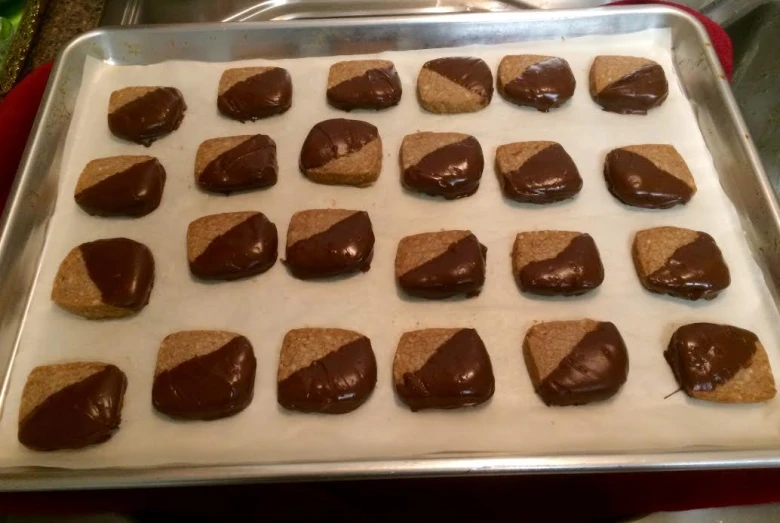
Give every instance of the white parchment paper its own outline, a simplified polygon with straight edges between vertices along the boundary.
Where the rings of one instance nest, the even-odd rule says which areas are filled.
[[[677,387],[662,354],[675,327],[698,320],[729,323],[755,331],[766,346],[773,368],[780,370],[778,315],[745,240],[734,207],[722,191],[710,156],[675,73],[668,30],[654,30],[635,34],[494,46],[382,53],[396,64],[405,90],[400,105],[387,111],[351,113],[348,117],[366,120],[378,126],[384,145],[384,167],[377,184],[365,189],[316,185],[298,173],[298,151],[308,131],[318,120],[346,116],[325,102],[326,73],[336,57],[275,61],[290,71],[294,86],[293,106],[285,115],[245,125],[220,116],[216,107],[217,83],[224,68],[269,63],[259,59],[235,64],[172,62],[147,66],[114,66],[89,59],[68,137],[57,202],[0,425],[0,466],[39,465],[80,468],[117,466],[132,467],[179,463],[231,463],[394,458],[497,451],[522,455],[776,446],[780,435],[779,400],[752,406],[716,405],[693,401],[680,394],[663,399]],[[190,278],[184,249],[187,223],[208,213],[259,209],[278,225],[281,255],[290,215],[299,210],[324,206],[368,210],[378,239],[370,272],[339,281],[305,282],[293,279],[279,261],[268,273],[237,282],[203,283]],[[110,442],[80,451],[37,454],[22,447],[16,437],[19,396],[28,373],[35,365],[74,360],[99,360],[117,364],[129,377],[121,428]],[[157,349],[164,335],[182,329],[226,329],[245,334],[254,345],[258,364],[254,401],[245,411],[231,418],[212,422],[175,422],[155,413],[150,400]],[[521,343],[526,330],[534,321],[587,317],[615,322],[631,353],[629,380],[612,401],[580,407],[548,408],[535,396],[522,358]],[[496,94],[486,110],[466,115],[433,115],[421,110],[415,96],[415,79],[423,62],[441,56],[472,55],[484,58],[495,74],[500,58],[509,53],[553,54],[568,59],[578,82],[572,102],[547,114],[513,106]],[[305,326],[333,326],[357,330],[371,338],[380,370],[374,395],[358,411],[338,417],[284,412],[276,403],[275,378],[280,344],[287,329]],[[399,336],[406,330],[439,326],[477,328],[494,362],[496,396],[483,407],[458,411],[412,413],[396,400],[391,381],[391,362]],[[156,259],[156,281],[149,306],[133,318],[110,321],[88,321],[60,310],[48,297],[59,262],[77,243],[120,235],[148,244]],[[691,303],[650,294],[639,285],[630,256],[631,240],[638,229],[670,224],[707,231],[717,240],[731,269],[733,284],[718,299],[707,303]],[[478,299],[437,302],[410,300],[397,291],[392,270],[396,245],[404,235],[443,229],[471,229],[488,248],[487,284]],[[577,230],[590,233],[599,247],[607,276],[598,291],[577,298],[545,299],[520,294],[511,277],[510,250],[516,232],[537,229]],[[399,181],[398,152],[403,135],[420,130],[473,133],[483,147],[487,167],[476,195],[450,203],[404,192]],[[624,207],[607,192],[602,173],[604,155],[614,147],[645,143],[671,143],[677,147],[695,176],[699,191],[688,205],[669,210],[645,211]],[[150,154],[158,157],[169,174],[160,209],[141,219],[103,219],[88,216],[75,205],[72,195],[80,170],[93,158],[122,154]],[[494,151],[499,144],[527,140],[558,140],[574,159],[584,180],[583,192],[573,200],[549,206],[516,205],[503,199],[493,169]],[[198,191],[192,180],[197,145],[207,138],[265,132],[278,143],[279,183],[271,189],[222,197]],[[597,53],[645,56],[662,63],[671,84],[667,102],[644,117],[604,113],[588,96],[588,68]],[[146,148],[115,139],[107,129],[106,110],[111,90],[132,85],[171,85],[181,89],[189,109],[179,130]]]

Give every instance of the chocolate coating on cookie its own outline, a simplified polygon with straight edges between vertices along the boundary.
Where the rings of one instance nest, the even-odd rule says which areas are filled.
[[[207,216],[191,222],[187,232],[189,266],[193,274],[204,279],[232,280],[262,273],[268,270],[275,262],[277,257],[278,241],[276,226],[263,214],[258,212],[241,212]]]
[[[331,66],[327,92],[327,101],[336,108],[348,111],[355,109],[370,109],[379,110],[397,105],[401,99],[402,88],[399,76],[393,63],[385,60],[370,60],[366,61],[352,61],[340,62]],[[335,78],[345,78],[338,82]]]
[[[289,72],[285,69],[277,67],[257,68],[235,69],[224,71],[220,84],[220,93],[217,99],[217,105],[220,112],[227,117],[243,122],[252,121],[286,112],[291,107],[292,97],[292,84]]]
[[[524,342],[524,356],[534,388],[545,404],[558,406],[579,405],[607,399],[615,395],[627,379],[629,365],[627,349],[621,335],[612,322],[579,321],[551,322],[534,325],[527,333]]]
[[[322,167],[331,161],[359,151],[368,143],[378,138],[378,131],[376,127],[369,123],[357,120],[343,119],[339,118],[322,121],[314,126],[307,136],[302,147],[300,157],[300,167],[304,170]]]
[[[288,333],[283,344],[277,383],[277,396],[279,404],[289,410],[335,414],[348,413],[358,408],[369,398],[375,386],[377,377],[376,361],[369,338],[357,333],[340,329],[297,329]]]
[[[133,310],[141,310],[148,302],[154,280],[155,265],[153,257],[149,249],[141,243],[124,238],[116,238],[89,242],[79,246],[83,258],[90,278],[100,291],[104,303],[113,306]]]
[[[423,65],[417,80],[417,92],[420,103],[423,108],[433,113],[448,114],[472,112],[480,110],[487,106],[492,98],[493,90],[492,73],[486,63],[482,59],[471,57],[449,57],[429,61]]]
[[[583,182],[578,170],[572,159],[560,144],[553,142],[520,142],[499,146],[496,155],[496,167],[503,194],[508,198],[523,203],[546,204],[565,200],[574,197],[581,190]]]
[[[598,56],[594,61],[590,73],[590,90],[593,100],[604,108],[604,110],[621,114],[645,114],[649,110],[662,104],[668,96],[668,85],[663,68],[654,61],[642,58],[619,56]]]
[[[170,417],[179,419],[208,420],[223,418],[240,412],[252,402],[256,368],[256,361],[252,346],[244,336],[216,331],[186,331],[167,336],[161,346],[152,391],[152,402],[156,410]],[[178,356],[177,352],[186,354],[176,359],[173,365],[167,363]]]
[[[513,61],[527,61],[526,56],[508,56],[504,58],[499,66],[499,77],[498,88],[503,97],[516,105],[532,107],[542,112],[546,112],[553,108],[559,107],[572,97],[576,86],[575,78],[567,61],[561,58],[540,56],[533,57],[534,61],[522,69],[518,75],[505,82],[504,77],[509,75],[503,69],[513,69],[521,64],[514,65]]]
[[[288,235],[285,264],[294,276],[301,279],[322,278],[361,271],[365,272],[369,270],[372,258],[375,239],[370,219],[366,211],[348,211],[336,209],[297,212],[291,219]],[[311,228],[317,232],[298,239],[297,229]]]
[[[470,298],[479,294],[485,282],[487,249],[470,231],[444,231],[437,233],[426,233],[405,237],[399,243],[395,262],[396,276],[399,286],[409,295],[430,299],[443,299],[462,294]]]
[[[478,190],[484,166],[484,159],[480,143],[472,136],[455,133],[418,133],[405,137],[401,147],[402,183],[406,188],[432,196],[441,196],[447,199],[456,199],[472,195]],[[406,157],[414,155],[414,148],[432,149],[412,164]]]
[[[18,430],[18,439],[23,445],[34,450],[47,451],[81,448],[106,441],[118,430],[121,420],[121,413],[127,381],[125,374],[115,366],[101,363],[68,363],[35,368],[30,374],[23,393]]]
[[[139,217],[150,213],[158,207],[161,200],[166,178],[165,170],[156,158],[143,156],[120,156],[90,161],[85,168],[80,177],[75,194],[76,203],[90,215],[105,216],[126,216]]]
[[[430,329],[405,333],[399,342],[394,364],[394,382],[398,397],[414,411],[426,409],[447,409],[478,405],[490,399],[494,393],[495,385],[491,361],[484,344],[475,329]]]
[[[627,205],[646,208],[663,209],[689,202],[696,190],[693,178],[684,161],[672,146],[656,145],[639,145],[612,150],[606,157],[604,168],[604,174],[610,193]]]
[[[138,88],[132,87],[113,92],[109,106],[108,123],[110,131],[117,137],[149,147],[153,142],[177,129],[184,117],[184,113],[187,108],[181,93],[178,89],[172,87]],[[144,90],[143,94],[136,96],[132,94],[123,95],[122,91],[129,92],[129,90]],[[125,96],[130,100],[120,104],[116,100]]]
[[[206,155],[209,148],[214,148],[219,151],[216,157],[209,161],[196,176],[197,184],[205,190],[227,194],[237,191],[262,188],[276,185],[278,172],[276,144],[268,135],[260,135],[219,138],[206,141],[199,147],[198,155]]]
[[[488,103],[492,97],[493,91],[493,80],[491,70],[482,59],[473,57],[448,57],[433,60],[426,62],[423,67],[473,92],[481,97],[486,99]]]

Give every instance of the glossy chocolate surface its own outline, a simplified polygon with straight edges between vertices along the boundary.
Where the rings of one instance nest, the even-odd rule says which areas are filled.
[[[480,96],[488,102],[492,99],[493,89],[493,78],[490,68],[482,59],[473,57],[448,57],[432,60],[425,63],[423,67],[442,76],[466,89]]]
[[[500,174],[499,177],[504,195],[512,200],[524,203],[544,204],[562,201],[573,197],[581,190],[583,183],[582,179],[576,166],[571,158],[561,145],[556,143],[546,148],[529,158],[517,169],[504,174]]]
[[[402,179],[403,185],[409,189],[433,196],[442,196],[447,199],[455,199],[469,196],[475,193],[478,189],[484,167],[484,160],[482,150],[478,141],[474,137],[470,136],[463,140],[437,149],[426,155],[416,164],[404,169]]]
[[[89,276],[100,292],[104,304],[136,311],[143,308],[148,302],[154,282],[155,264],[151,251],[144,244],[125,238],[115,238],[93,241],[79,246]]]
[[[355,109],[370,109],[379,110],[394,106],[399,103],[402,93],[402,87],[395,66],[370,69],[364,73],[342,82],[332,87],[327,90],[327,97],[329,104],[337,108],[348,111]]]
[[[558,107],[570,99],[573,95],[576,86],[576,82],[568,63],[564,60],[556,57],[547,59],[536,63],[528,67],[523,73],[506,84],[503,88],[502,93],[507,100],[521,106],[530,106],[542,112],[546,112],[553,108]]]
[[[177,129],[182,121],[187,107],[179,90],[171,87],[159,87],[127,103],[108,115],[108,123],[110,131],[116,136],[148,147],[155,141]]]
[[[292,84],[290,76],[287,70],[276,67],[237,82],[217,98],[217,105],[220,112],[226,116],[242,122],[255,120],[283,113],[290,108],[292,100]]]
[[[521,269],[518,278],[518,284],[523,291],[549,296],[554,295],[570,296],[583,294],[601,285],[604,278],[604,269],[595,243],[589,234],[581,234],[572,239],[569,245],[555,257],[548,259],[529,263]]]
[[[156,158],[140,162],[124,170],[112,175],[77,193],[75,199],[78,205],[90,215],[105,216],[128,216],[139,217],[150,213],[158,207],[161,200],[166,178],[165,170]]]
[[[378,138],[378,131],[376,127],[369,123],[357,120],[341,119],[331,119],[320,122],[313,127],[305,140],[301,150],[300,159],[300,166],[302,170],[312,169],[321,167],[333,160],[358,151],[370,142]]]
[[[639,154],[621,149],[615,149],[608,154],[605,162],[604,173],[609,191],[619,200],[628,205],[645,208],[662,209],[689,202],[695,191],[687,183],[668,172],[659,168],[650,160]]]
[[[278,171],[276,144],[271,138],[265,135],[255,135],[236,146],[220,154],[206,166],[197,178],[198,185],[205,190],[227,194],[237,191],[267,187],[275,185],[277,181]]]
[[[601,91],[593,95],[594,100],[607,111],[622,114],[645,114],[649,110],[662,104],[668,96],[668,85],[663,69],[659,64],[645,66],[623,77],[607,86]]]

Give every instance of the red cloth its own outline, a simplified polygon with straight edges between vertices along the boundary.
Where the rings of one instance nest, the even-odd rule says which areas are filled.
[[[671,2],[660,0],[621,0],[609,3],[608,6],[621,5],[658,4],[674,7],[687,12],[697,18],[704,26],[712,42],[714,49],[720,60],[722,66],[727,77],[730,81],[732,77],[733,67],[733,49],[731,40],[728,34],[724,29],[707,17],[688,7]]]
[[[0,216],[4,208],[31,130],[52,68],[53,63],[49,62],[35,69],[10,91],[0,104]]]

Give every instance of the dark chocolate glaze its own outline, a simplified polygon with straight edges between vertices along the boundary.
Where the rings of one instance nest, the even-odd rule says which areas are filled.
[[[473,57],[449,57],[432,60],[425,63],[423,67],[444,77],[484,98],[487,104],[492,99],[493,91],[493,78],[489,67],[482,59]]]
[[[373,391],[377,380],[377,371],[375,358],[369,338],[361,337],[320,358],[307,367],[300,369],[278,383],[277,396],[279,404],[285,408],[291,410],[332,414],[340,414],[350,412],[356,409],[366,401]]]
[[[678,328],[673,335],[664,356],[671,367],[680,386],[689,394],[694,392],[711,391],[726,383],[736,375],[738,371],[749,366],[757,349],[758,337],[750,331],[732,326],[707,323],[693,323]]]
[[[205,190],[227,194],[236,191],[268,187],[276,184],[278,171],[276,148],[276,144],[270,137],[261,134],[255,135],[233,148],[222,153],[209,163],[197,178],[198,185]]]
[[[506,84],[501,91],[507,100],[521,106],[530,106],[542,112],[547,112],[552,108],[559,107],[573,96],[576,85],[575,79],[567,61],[560,58],[554,57],[536,63],[530,66],[521,74]]]
[[[154,282],[155,264],[151,251],[144,244],[125,238],[112,238],[85,243],[79,246],[89,276],[100,292],[103,303],[109,305],[135,311],[142,309],[148,302]]]
[[[616,326],[610,322],[600,322],[594,329],[586,334],[559,363],[558,367],[540,382],[536,390],[545,404],[558,406],[579,405],[607,399],[616,394],[627,379],[629,364],[626,346]]]
[[[615,149],[608,154],[604,166],[604,174],[610,193],[625,204],[642,208],[663,209],[689,202],[695,191],[685,182],[671,174],[659,168],[650,160],[639,154],[621,149]]]
[[[593,99],[607,111],[623,114],[646,114],[647,110],[660,106],[668,96],[668,85],[662,66],[655,64],[651,64],[643,67],[623,77],[604,88],[601,92],[593,94]]]
[[[290,108],[292,100],[292,84],[290,76],[287,70],[282,68],[274,68],[250,77],[233,85],[217,98],[217,105],[220,112],[227,117],[243,122],[256,120],[283,113]]]
[[[341,119],[331,119],[320,122],[313,127],[305,140],[301,150],[300,159],[300,168],[304,170],[318,168],[337,158],[359,151],[367,144],[379,137],[377,128],[369,123],[357,120]]]
[[[396,389],[400,399],[414,411],[433,408],[444,409],[478,405],[490,399],[494,393],[495,385],[491,361],[484,344],[475,329],[462,329],[441,345],[417,371],[404,374],[402,383],[396,383]]]
[[[152,212],[159,206],[161,200],[167,173],[156,158],[138,163],[129,168],[116,173],[81,191],[74,196],[78,205],[90,215],[105,216],[143,216]]]
[[[326,230],[287,246],[285,263],[295,277],[302,279],[309,279],[327,277],[360,271],[365,272],[369,270],[372,258],[375,239],[370,219],[366,211],[357,211]]]
[[[187,108],[181,93],[178,89],[171,87],[160,87],[143,95],[108,114],[108,122],[109,128],[114,135],[120,138],[147,146],[150,146],[153,142],[177,129],[184,117],[184,113]]]
[[[475,235],[471,234],[451,244],[445,252],[434,258],[410,270],[398,278],[398,282],[401,288],[410,295],[430,299],[443,299],[460,294],[464,294],[468,297],[473,297],[479,294],[485,282],[487,248],[479,242]]]
[[[556,202],[572,198],[581,190],[583,182],[578,170],[572,159],[560,144],[556,143],[542,150],[525,161],[518,169],[499,176],[500,181],[504,195],[512,200],[525,203],[544,204]]]
[[[160,412],[176,419],[211,420],[231,416],[241,411],[251,403],[253,396],[256,367],[256,360],[250,343],[244,336],[237,336],[219,349],[204,355],[192,358],[156,376],[153,383],[152,398],[153,406]]]
[[[416,164],[407,168],[403,171],[402,182],[405,187],[432,196],[442,196],[447,199],[456,199],[472,195],[477,191],[484,167],[484,159],[480,144],[474,137],[470,136],[463,140],[437,149],[426,155]]]
[[[730,285],[730,273],[720,250],[712,237],[708,233],[699,232],[698,237],[693,241],[677,249],[663,266],[647,277],[646,288],[654,292],[691,300],[705,299],[710,300],[716,298],[719,293]]]
[[[190,262],[190,269],[193,274],[204,279],[232,280],[262,273],[271,268],[277,259],[278,239],[276,226],[263,213],[256,213],[219,236],[212,240],[206,248],[195,260]]]
[[[108,440],[119,427],[121,420],[121,413],[127,382],[125,374],[113,364],[108,366],[85,379],[67,386],[49,396],[36,407],[19,423],[18,436],[19,441],[28,448],[41,451],[49,451],[65,449],[76,449]]]
[[[555,257],[530,263],[521,269],[518,278],[518,284],[523,291],[549,296],[556,295],[570,296],[582,294],[600,286],[604,278],[604,270],[595,242],[589,234],[581,234],[572,239],[569,245]]]
[[[370,69],[363,74],[344,81],[332,87],[327,90],[327,97],[329,104],[337,108],[348,111],[355,109],[370,109],[379,110],[394,106],[399,103],[402,93],[401,83],[394,65],[386,68]]]

